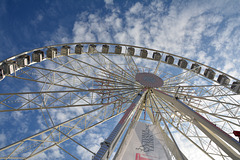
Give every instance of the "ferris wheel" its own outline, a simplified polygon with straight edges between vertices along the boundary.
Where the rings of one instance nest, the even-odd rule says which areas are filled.
[[[40,48],[25,52],[0,62],[0,101],[1,133],[7,135],[6,140],[0,146],[0,159],[121,159],[128,150],[134,130],[137,134],[147,134],[158,139],[163,149],[166,159],[193,159],[196,150],[209,159],[240,159],[240,145],[239,141],[240,133],[240,81],[230,75],[211,67],[184,57],[153,49],[123,44],[103,43],[90,43],[84,42],[55,45]],[[139,148],[135,147],[139,151],[134,158],[141,160],[160,159],[150,154],[152,144],[145,147],[142,144]],[[136,128],[141,125],[145,126],[145,131],[140,132]],[[151,128],[157,132],[150,133]],[[160,137],[155,137],[157,133]]]

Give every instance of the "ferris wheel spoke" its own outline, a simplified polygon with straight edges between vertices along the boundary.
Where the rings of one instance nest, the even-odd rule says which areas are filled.
[[[221,121],[225,123],[228,123],[234,125],[238,127],[240,127],[239,123],[235,123],[237,122],[236,119],[237,121],[240,117],[239,116],[235,117],[234,117],[227,115],[212,113],[209,112],[194,106],[190,106],[199,113],[205,114],[213,117],[218,118],[214,121],[218,122],[220,121],[221,123]],[[214,123],[214,122],[212,119],[213,123]],[[235,121],[235,122],[233,121],[234,119]],[[209,119],[211,118],[206,118]]]
[[[112,82],[110,82],[108,81],[106,85],[113,84],[118,84],[117,86],[119,86],[119,84],[123,85],[130,85],[128,86],[132,85],[141,86],[139,85],[138,84],[133,82],[129,80],[125,80],[127,79],[122,76],[120,76],[114,77],[116,76],[107,73],[101,72],[99,72],[98,75],[99,78],[112,80]],[[97,81],[100,82],[104,83],[104,81]]]
[[[82,76],[89,75],[91,74],[85,72],[85,75],[83,72],[84,71],[86,67],[79,66],[81,67],[79,68],[75,68],[75,69],[71,67],[73,66],[67,66],[66,64],[59,62],[58,62],[55,60],[51,60],[52,62],[60,66],[65,67],[63,68],[69,71],[70,71],[74,72],[71,74],[76,74],[76,72],[78,76]],[[68,58],[72,58],[73,60],[77,61],[77,59],[73,58],[70,56],[68,56]],[[96,73],[90,66],[87,66],[91,68],[90,69]],[[64,72],[67,73],[69,72]],[[81,70],[82,72],[80,72]]]
[[[206,144],[211,145],[211,140],[207,140],[208,138],[208,137],[201,134],[200,136],[200,131],[192,124],[186,119],[184,119],[183,120],[182,115],[172,112],[172,114],[164,114],[164,116],[162,116],[169,125],[173,127],[186,138],[193,144],[202,151],[208,156],[212,159],[214,159],[211,155],[211,154],[215,155],[219,155],[219,153],[215,151],[219,149],[217,148],[215,148],[211,146],[211,148],[208,148],[204,147]],[[163,122],[163,118],[159,118],[160,124],[162,120]],[[212,151],[213,150],[216,152],[212,153]],[[175,115],[173,120],[173,115]],[[157,114],[160,114],[158,111]]]
[[[112,108],[115,110],[109,109],[113,107],[110,105],[104,105],[101,107],[81,115],[76,117],[72,119],[50,128],[36,134],[20,141],[5,147],[1,149],[0,150],[1,159],[10,159],[18,157],[29,158],[31,158],[27,156],[31,155],[31,157],[36,155],[57,145],[64,142],[70,138],[72,138],[89,129],[104,122],[109,119],[118,115],[123,112],[127,109],[127,105],[122,105],[128,101],[128,100],[119,105],[115,108]],[[32,151],[29,150],[35,151],[36,147],[39,147],[40,144],[41,146],[37,151],[35,154],[28,153]],[[52,140],[51,135],[53,135],[58,137],[60,138]],[[94,121],[94,119],[96,120],[98,121]],[[58,131],[60,130],[61,132]]]
[[[55,128],[58,133],[59,131],[59,135],[62,135],[69,139],[75,143],[83,148],[89,152],[93,154],[96,154],[90,150],[75,140],[67,135],[69,133],[71,132],[69,130],[68,133],[66,133],[66,134],[57,128]],[[51,116],[47,108],[46,109],[48,118],[49,116],[50,121],[52,124],[52,126],[56,126],[55,125]],[[47,126],[48,126],[49,129],[50,127],[50,126],[47,121],[46,117],[43,112],[42,113],[44,118]],[[36,150],[37,150],[37,148],[31,153],[30,157],[29,155],[28,157],[29,159]],[[55,136],[51,134],[51,136],[53,140],[54,141],[55,141],[54,137]],[[42,109],[40,110],[42,111]],[[57,146],[59,146],[58,144]],[[44,105],[45,107],[45,104]]]
[[[159,60],[156,67],[154,71],[154,75],[155,73],[156,75],[159,70],[160,64],[161,64],[161,60]]]
[[[188,140],[189,140],[189,142],[196,146],[199,149],[204,153],[210,158],[214,160],[213,155],[209,154],[209,149],[211,150],[214,148],[212,147],[207,149],[201,145],[198,144],[201,143],[205,143],[206,145],[206,142],[203,142],[203,139],[207,139],[209,137],[200,137],[196,135],[194,137],[193,134],[194,132],[190,130],[191,126],[192,125],[185,126],[181,124],[179,124],[179,126],[174,125],[173,123],[168,120],[170,119],[166,119],[166,120],[168,123],[170,125],[175,129]],[[219,153],[213,153],[217,155]],[[209,145],[212,143],[208,143]],[[192,134],[189,134],[190,133]]]
[[[81,77],[89,79],[96,81],[98,80],[106,82],[116,83],[116,81],[112,79],[111,81],[111,79],[96,77],[91,76],[87,75],[82,75],[84,74],[78,75],[80,74],[75,74],[67,72],[60,71],[49,69],[47,69],[39,67],[33,67],[35,68],[43,70],[45,70],[58,73],[63,74],[65,74],[71,76]],[[59,84],[58,84],[54,83],[53,84],[57,86],[61,86],[71,88],[76,89],[78,88]],[[129,83],[117,81],[117,83],[125,85],[129,85]],[[44,83],[44,82],[43,81],[35,80],[28,79],[26,80],[34,81],[42,83]],[[18,77],[14,76],[14,77],[22,79],[26,79],[27,78]],[[52,83],[49,82],[45,82],[45,83],[50,84]]]
[[[42,75],[45,77],[46,76],[53,73],[57,74],[61,75],[59,74],[65,75],[77,77],[84,77],[83,74],[80,73],[78,74],[73,73],[64,71],[60,71],[55,69],[51,69],[40,67],[32,66],[28,66],[35,69],[39,72],[43,74]],[[44,74],[45,73],[42,73],[43,71],[48,72]],[[39,77],[37,80],[42,78],[43,77]],[[72,70],[74,70],[73,68]]]
[[[194,100],[191,102],[198,101],[199,101],[197,106],[200,106],[197,108],[200,108],[211,114],[212,113],[218,115],[223,115],[228,116],[233,118],[235,117],[236,121],[238,118],[236,117],[239,117],[239,104],[229,103],[225,101],[216,100],[212,99],[210,99],[202,98],[204,99],[196,98],[191,99]],[[190,103],[187,104],[193,107],[196,108],[194,104],[194,103]],[[240,122],[239,119],[238,122]]]
[[[169,92],[169,93],[173,92],[175,95],[175,93],[186,96],[196,96],[206,98],[213,98],[220,97],[224,99],[225,98],[229,99],[227,100],[229,101],[233,101],[237,104],[239,104],[239,102],[234,99],[234,96],[238,96],[238,94],[230,93],[225,93],[227,92],[215,94],[210,92],[209,91],[207,87],[217,87],[222,85],[200,85],[202,86],[196,85],[188,86],[184,86],[180,85],[182,86],[171,86],[161,87],[162,90],[164,90],[164,92]],[[208,90],[208,92],[203,92],[203,90]],[[200,92],[201,90],[201,94]]]
[[[190,71],[185,71],[177,75],[175,75],[171,77],[164,80],[164,86],[169,86],[183,84],[187,81],[188,81],[194,77],[198,75],[197,74],[189,70]]]
[[[134,76],[138,71],[139,73],[139,70],[134,60],[130,54],[128,49],[126,47],[124,57],[126,61],[128,68],[128,69]]]
[[[212,142],[213,140],[215,144],[222,143],[220,144],[227,143],[236,149],[240,146],[239,145],[235,139],[234,139],[222,130],[221,129],[217,127],[209,121],[208,121],[204,118],[195,112],[179,101],[174,99],[175,98],[171,98],[165,94],[164,94],[159,91],[154,91],[156,90],[152,91],[159,97],[166,99],[167,99],[174,104],[176,108],[183,111],[184,110],[184,112],[182,113],[187,114],[192,120],[192,115],[190,114],[194,114],[194,117],[197,122],[201,123],[201,125],[208,130],[210,130],[211,127],[211,132],[215,132],[214,134],[215,138],[211,138]],[[226,149],[225,147],[221,147],[221,145],[219,145],[220,148],[226,152],[230,157],[235,158],[237,157],[235,151],[233,151],[231,147]],[[201,131],[208,136],[206,137],[209,137],[208,133],[209,134],[213,134],[208,131],[204,130]],[[203,128],[199,127],[197,123],[196,124],[194,123],[200,130]],[[220,139],[220,138],[224,140],[224,142],[221,140]],[[183,108],[182,107],[182,110],[180,106],[184,107]],[[231,153],[228,154],[228,151],[229,152]],[[189,114],[188,112],[189,110]]]
[[[62,77],[65,75],[61,76],[63,75],[60,75],[60,73],[51,71],[47,69],[45,70],[43,70],[39,67],[31,67],[35,69],[36,69],[37,72],[40,73],[41,76],[35,79],[38,80],[45,79],[45,80],[53,83],[54,82],[58,83],[63,82],[67,83],[69,86],[69,82],[65,80],[67,79]],[[48,73],[43,73],[45,71]],[[72,86],[71,83],[70,86]]]
[[[128,77],[128,79],[135,79],[134,75],[131,74],[124,69],[118,64],[116,63],[112,60],[103,54],[101,54],[104,58],[110,62],[110,64],[111,64],[116,67],[114,67],[118,72],[119,73],[123,73],[120,75],[124,75],[124,77]]]
[[[140,88],[144,87],[142,86],[137,83],[130,82],[126,81],[123,79],[122,78],[120,79],[116,77],[113,77],[109,75],[104,75],[102,74],[98,76],[103,79],[104,79],[108,79],[114,81],[114,82],[105,81],[105,80],[104,81],[96,80],[96,83],[97,81],[99,86],[110,87],[117,87],[117,88],[121,87],[125,88],[123,87],[139,88]]]
[[[94,73],[95,76],[96,74],[96,72],[88,66],[82,66],[79,62],[74,59],[69,60],[66,62],[65,63],[61,61],[61,60],[58,56],[57,59],[60,62],[58,62],[55,60],[50,60],[54,63],[60,66],[56,68],[63,67],[65,71],[70,71],[70,73],[76,73],[76,72],[81,75],[83,75],[82,77],[84,77],[84,75],[90,75],[92,74],[89,71],[89,67]],[[80,77],[81,76],[74,76],[87,88],[89,88],[86,83],[88,81],[83,82]],[[72,64],[74,62],[77,64]],[[54,70],[56,70],[55,68]]]
[[[69,62],[74,61],[77,63],[74,67],[74,65],[70,63],[70,66],[75,70],[82,70],[82,71],[86,76],[87,74],[87,73],[82,65],[77,61],[73,59],[74,60],[72,60]],[[81,83],[81,84],[87,88],[88,88],[90,87],[86,84],[88,81],[83,82],[80,78],[81,77],[76,76],[76,77]],[[77,66],[80,66],[80,68],[77,68]],[[94,73],[96,74],[95,71]],[[60,59],[59,60],[60,62]]]
[[[169,132],[165,130],[168,129],[165,127],[170,126],[171,126],[174,128],[181,134],[186,138],[199,149],[212,159],[215,159],[210,155],[209,155],[207,151],[203,148],[203,146],[198,144],[196,141],[196,139],[200,140],[200,144],[202,140],[201,138],[207,138],[205,137],[200,137],[196,135],[197,136],[193,136],[194,131],[191,130],[191,124],[184,119],[180,113],[181,112],[175,112],[172,110],[166,110],[167,107],[168,109],[168,105],[172,105],[171,103],[164,103],[162,102],[166,100],[161,99],[160,100],[158,96],[157,98],[155,94],[153,95],[152,96],[153,101],[154,100],[156,104],[155,111],[156,117],[158,117],[159,124],[161,124],[164,129],[164,132],[168,133]],[[166,121],[165,123],[163,122]],[[187,123],[188,125],[185,124]],[[193,134],[188,134],[191,133]],[[171,106],[173,107],[175,106]],[[176,114],[177,113],[179,114]]]
[[[126,46],[125,51],[125,55],[129,56],[128,57],[124,56],[129,59],[127,60],[131,62],[128,63],[131,64],[132,68],[135,73],[139,72],[138,66],[136,64],[134,60],[132,55],[131,54],[129,50],[131,48],[127,48]]]
[[[34,69],[32,68],[26,67],[25,70],[20,70],[17,74],[20,78],[20,76],[26,76],[31,79],[34,79],[32,72],[34,72]],[[15,75],[16,75],[16,74],[15,74]]]
[[[103,102],[95,103],[91,103],[85,98],[88,98],[91,92],[96,93],[101,93],[105,92],[105,97],[101,96],[100,96],[95,100],[99,101],[101,99],[107,99],[107,97],[109,101],[110,98],[119,96],[123,94],[126,95],[131,94],[138,91],[132,91],[132,90],[128,88],[111,88],[107,89],[80,89],[76,90],[54,91],[48,91],[34,92],[6,93],[0,94],[0,98],[4,100],[0,100],[1,107],[0,112],[16,111],[33,110],[44,109],[49,108],[47,109],[56,108],[65,108],[74,107],[89,106],[93,105],[94,106],[103,104]],[[78,105],[79,101],[82,101],[82,103]],[[40,96],[44,96],[43,100]],[[46,104],[46,106],[45,107],[42,105]],[[81,92],[81,94],[78,93]],[[116,93],[118,94],[113,94]]]
[[[102,54],[96,54],[90,55],[92,54],[87,54],[87,56],[91,58],[95,63],[99,65],[99,67],[102,67],[100,68],[106,71],[106,67],[108,67],[108,69],[110,69],[104,57],[102,56],[100,55]],[[88,65],[90,63],[85,63],[87,62],[83,63]],[[82,64],[82,61],[78,61],[81,62]]]
[[[160,117],[159,117],[163,122],[166,134],[170,135],[172,142],[174,143],[179,155],[180,155],[181,159],[184,159],[182,160],[186,159],[186,158],[180,150],[178,145],[175,140],[175,139],[170,130],[165,119],[160,110],[157,104],[157,103],[151,93],[149,95],[149,100],[151,105],[154,106],[155,106],[155,110],[156,110]],[[153,117],[154,121],[157,121],[157,119]],[[152,112],[153,113],[154,113],[153,109]]]
[[[124,69],[133,75],[137,74],[135,72],[137,71],[134,71],[134,69],[132,67],[131,61],[130,63],[128,58],[125,57],[128,55],[124,55],[126,62],[126,69]]]
[[[215,104],[223,104],[232,105],[236,108],[238,105],[239,107],[239,103],[235,104],[237,103],[231,103],[224,100],[224,101],[219,100],[215,97],[214,96],[210,97],[211,96],[206,96],[208,98],[205,98],[205,96],[198,96],[191,95],[187,93],[178,93],[176,94],[176,92],[170,91],[165,91],[165,90],[163,91],[172,95],[179,95],[178,96],[178,98],[181,99],[187,99],[195,101],[208,101],[215,102]],[[208,99],[210,98],[215,98],[213,99]]]
[[[50,85],[49,87],[54,85],[58,85],[59,87],[59,83],[61,85],[61,83],[69,85],[67,86],[62,85],[64,87],[68,87],[77,88],[73,86],[75,86],[81,84],[85,86],[86,86],[85,83],[87,82],[83,82],[78,76],[79,75],[73,74],[75,75],[67,73],[69,72],[62,73],[64,72],[55,72],[55,70],[51,70],[47,69],[43,70],[43,68],[39,67],[29,66],[33,72],[33,69],[42,76],[38,77],[33,77],[33,76],[28,79],[29,76],[27,77],[22,74],[14,77],[17,77],[21,79],[32,81],[34,81],[38,83],[40,82],[43,83],[43,88],[46,84]],[[78,80],[79,83],[75,84],[74,83],[76,80],[74,80],[74,78]],[[70,78],[67,78],[70,77],[71,81],[67,80],[68,79]],[[70,82],[74,82],[73,83],[72,85]],[[42,82],[45,81],[45,83]],[[26,71],[25,73],[27,74]],[[67,77],[65,76],[69,76]]]
[[[231,148],[226,145],[224,141],[217,136],[215,136],[215,133],[211,131],[212,130],[206,127],[204,127],[204,125],[199,122],[198,123],[195,119],[194,122],[194,124],[205,134],[210,138],[212,138],[210,139],[218,145],[216,147],[218,151],[218,156],[223,158],[226,157],[227,157],[226,152],[228,155],[229,156],[234,159],[239,159],[240,157],[238,153],[237,153]],[[222,153],[224,153],[220,150],[222,150],[226,153],[223,155]]]
[[[120,74],[116,74],[112,72],[111,72],[110,68],[108,69],[104,68],[106,67],[104,66],[97,61],[99,60],[96,60],[93,56],[89,55],[89,57],[90,57],[96,62],[99,64],[100,64],[101,68],[88,63],[72,57],[70,55],[69,58],[75,59],[73,60],[79,61],[79,62],[87,65],[93,68],[103,72],[104,73],[108,75],[110,75],[110,77],[116,77],[124,80],[131,83],[136,83],[130,79],[128,79]],[[129,84],[128,82],[127,84]]]
[[[154,117],[152,111],[148,108],[146,108],[146,110],[153,124],[157,124],[156,125],[159,131],[163,137],[165,141],[165,143],[168,148],[171,152],[171,154],[175,157],[172,159],[176,158],[174,159],[182,159],[187,160],[187,159],[183,153],[179,150],[177,149],[175,145],[176,145],[169,137],[160,124],[158,120],[157,122],[153,117]],[[185,158],[182,158],[183,157]]]
[[[240,123],[239,119],[236,117],[239,117],[239,102],[236,101],[233,96],[229,95],[227,91],[223,90],[222,86],[216,85],[208,85],[206,86],[191,86],[192,90],[192,91],[188,92],[188,87],[186,87],[178,86],[182,89],[175,87],[175,91],[168,91],[164,89],[164,92],[169,93],[174,96],[176,96],[184,102],[194,108],[200,108],[204,110],[209,113],[213,113],[221,116],[222,115],[228,115],[234,118],[235,116],[235,123]],[[218,94],[222,95],[226,95],[224,96],[218,96]]]
[[[113,75],[122,79],[122,78],[126,80],[127,80],[127,82],[125,82],[117,81],[117,83],[125,85],[129,85],[128,80],[129,82],[129,80],[124,77],[123,77],[120,75],[115,74],[110,72],[110,71],[94,66],[90,64],[77,59],[75,60],[80,62],[83,63],[84,63],[88,65],[92,68],[93,66],[95,69],[99,69],[101,71],[106,72],[110,75],[113,76]],[[81,73],[83,75],[79,75],[79,77],[91,78],[97,80],[101,80],[107,82],[111,82],[116,83],[116,80],[114,79],[110,80],[112,79],[109,79],[109,77],[104,79],[102,77],[102,80],[99,76],[99,79],[97,75],[97,77],[94,77],[89,75],[85,75]],[[76,59],[74,58],[69,56],[69,58],[71,58]],[[133,81],[130,83],[134,83]],[[78,71],[75,72],[79,73]],[[95,73],[96,75],[98,74],[96,73]],[[69,68],[68,66],[67,68]]]
[[[48,84],[49,85],[59,86],[69,88],[73,88],[77,89],[77,88],[73,86],[68,82],[70,80],[65,80],[68,78],[66,77],[62,77],[68,75],[68,77],[77,77],[80,75],[72,74],[71,74],[67,72],[58,72],[54,70],[46,69],[44,69],[40,67],[36,67],[30,66],[33,68],[39,73],[41,73],[42,76],[38,77],[31,77],[29,80],[29,78],[22,75],[21,76],[10,76],[12,77],[29,81],[31,81],[44,84],[44,85]],[[46,73],[42,72],[45,71]]]
[[[203,140],[207,138],[208,137],[203,137],[197,136],[199,135],[193,136],[192,132],[193,133],[194,133],[193,131],[189,132],[190,131],[189,128],[190,130],[190,125],[186,128],[185,126],[184,128],[181,121],[180,123],[175,120],[171,120],[171,117],[173,117],[168,115],[169,117],[167,118],[169,123],[173,124],[174,121],[176,124],[177,124],[175,128],[178,128],[179,131],[179,129],[183,131],[182,134],[183,132],[188,139],[191,138],[192,138],[196,137],[197,139],[201,138],[201,139],[203,138]],[[179,120],[183,118],[179,117]],[[196,132],[195,130],[195,133],[198,133],[199,131]],[[204,152],[208,154],[208,153],[204,151]],[[205,141],[204,143],[206,144]],[[194,144],[196,144],[195,142]],[[187,129],[184,129],[185,128]],[[189,134],[190,133],[192,134]]]
[[[60,87],[68,88],[73,89],[79,89],[77,87],[73,87],[59,84],[51,82],[42,81],[38,80],[34,80],[26,78],[14,76],[8,75],[10,77],[19,79],[29,81],[35,82],[39,83],[52,85]]]

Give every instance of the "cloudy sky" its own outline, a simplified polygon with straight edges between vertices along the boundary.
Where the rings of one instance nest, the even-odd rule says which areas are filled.
[[[236,77],[239,77],[238,69],[239,71],[240,51],[240,25],[240,11],[238,7],[240,4],[239,0],[199,1],[174,0],[170,1],[159,0],[153,1],[145,0],[141,1],[129,0],[123,2],[121,1],[107,0],[103,1],[99,0],[93,1],[75,1],[71,0],[67,1],[49,0],[36,1],[30,0],[19,1],[11,0],[1,0],[0,11],[0,45],[0,60],[3,60],[18,53],[47,45],[71,42],[111,42],[131,44],[162,50],[187,57],[209,65],[224,71]]]
[[[74,42],[104,42],[119,43],[135,45],[161,50],[192,59],[223,71],[237,78],[240,78],[240,12],[239,8],[240,4],[240,0],[188,0],[142,0],[144,1],[130,0],[123,1],[117,0],[94,0],[88,1],[80,0],[76,1],[72,0],[7,0],[0,0],[0,61],[20,53],[26,51],[41,47],[50,45]],[[0,132],[0,143],[4,144],[6,141],[6,134]]]

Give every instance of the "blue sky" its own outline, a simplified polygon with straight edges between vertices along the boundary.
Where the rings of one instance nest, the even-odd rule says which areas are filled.
[[[130,44],[144,46],[151,48],[158,49],[185,56],[212,66],[238,77],[239,73],[235,70],[239,61],[239,33],[239,11],[238,7],[240,2],[237,0],[221,1],[145,1],[115,1],[111,0],[101,1],[47,1],[49,0],[41,1],[26,0],[24,1],[2,0],[0,14],[0,34],[1,38],[0,61],[22,52],[43,46],[62,43],[88,41],[125,43]],[[232,57],[237,57],[233,61]]]
[[[87,1],[81,0],[7,0],[0,0],[0,61],[20,53],[26,51],[45,46],[57,44],[76,42],[102,42],[119,43],[135,45],[161,50],[195,60],[223,71],[239,79],[240,75],[240,12],[239,8],[240,4],[240,0],[195,0],[191,1],[183,0],[145,0],[141,1],[133,0],[120,1],[116,0],[91,0]],[[0,131],[0,143],[5,144],[10,143],[6,139],[6,131]],[[24,117],[20,114],[12,114],[13,118]]]

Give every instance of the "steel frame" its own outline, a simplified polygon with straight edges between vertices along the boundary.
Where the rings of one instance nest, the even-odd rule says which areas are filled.
[[[55,146],[59,148],[74,159],[78,159],[77,157],[65,149],[61,144],[68,140],[73,142],[93,155],[97,154],[73,138],[88,130],[130,109],[129,104],[138,97],[138,93],[145,87],[135,81],[135,73],[148,70],[152,72],[164,79],[164,86],[158,89],[149,89],[145,94],[148,99],[142,102],[141,109],[133,109],[140,118],[140,111],[144,110],[148,115],[153,124],[157,125],[159,130],[166,139],[166,144],[174,159],[187,159],[179,147],[172,134],[169,127],[173,127],[208,156],[211,160],[216,156],[226,159],[239,159],[239,143],[236,139],[232,138],[232,131],[240,127],[240,120],[238,94],[232,92],[229,85],[225,86],[217,84],[216,79],[210,80],[203,76],[203,73],[197,73],[187,68],[182,72],[178,74],[172,74],[160,70],[162,63],[167,64],[162,60],[158,61],[156,67],[147,69],[138,65],[134,59],[141,58],[139,55],[130,56],[126,49],[130,47],[160,52],[163,55],[171,55],[179,59],[183,59],[198,64],[203,67],[212,69],[219,74],[223,74],[229,77],[233,81],[238,81],[237,79],[218,70],[192,60],[165,52],[141,47],[121,44],[125,47],[125,52],[121,53],[125,63],[121,64],[114,61],[114,57],[117,56],[115,52],[102,53],[95,48],[92,52],[83,52],[83,59],[78,59],[74,53],[67,56],[58,56],[54,59],[48,59],[53,65],[49,67],[44,67],[31,64],[23,68],[19,68],[17,72],[13,75],[6,75],[6,77],[18,79],[31,82],[34,84],[41,84],[41,89],[36,91],[9,93],[0,93],[0,112],[25,111],[29,110],[38,111],[42,114],[46,123],[47,129],[29,137],[0,149],[0,159],[28,159],[45,151]],[[74,118],[59,124],[55,124],[49,109],[57,109],[76,107],[86,107],[91,105],[94,109]],[[200,78],[205,84],[200,85],[195,82],[195,78]],[[51,47],[58,47],[64,45],[55,45],[44,47],[39,49],[45,49]],[[29,54],[37,49],[35,49],[18,55]],[[103,43],[81,43],[90,45],[95,44],[99,45]],[[115,146],[110,150],[107,149],[109,154],[111,154]],[[107,45],[114,46],[119,44],[106,43]],[[18,56],[14,56],[6,60],[13,60]],[[123,132],[120,132],[116,139],[119,139]],[[180,67],[175,64],[171,64],[172,67]],[[71,43],[66,45],[75,45],[79,43]],[[146,60],[154,60],[147,56]],[[24,157],[22,153],[28,153]],[[214,141],[215,145],[210,144]],[[109,156],[104,155],[105,158]]]

